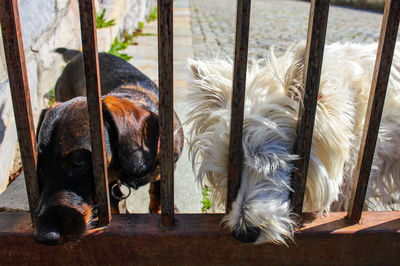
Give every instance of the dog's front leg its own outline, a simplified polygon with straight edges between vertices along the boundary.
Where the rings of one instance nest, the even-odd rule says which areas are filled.
[[[160,180],[153,182],[150,183],[149,194],[150,197],[149,210],[150,213],[161,213],[161,207],[160,192],[161,194]],[[175,213],[179,213],[179,210],[175,204],[174,203],[174,207]]]
[[[153,182],[150,183],[149,194],[150,197],[149,210],[150,213],[161,213],[161,209],[160,194],[160,180]]]
[[[125,214],[129,213],[129,212],[127,208],[127,201],[128,200],[124,199],[120,201],[118,205],[118,210],[119,214]]]

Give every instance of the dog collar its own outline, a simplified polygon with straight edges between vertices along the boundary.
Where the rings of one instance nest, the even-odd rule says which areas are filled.
[[[131,188],[127,184],[123,183],[119,180],[111,187],[111,194],[113,197],[115,199],[119,201],[123,200],[129,197],[131,193]],[[125,186],[128,190],[130,192],[126,195],[122,193],[121,188],[121,187]]]
[[[127,184],[126,182],[122,182],[119,178],[118,181],[111,187],[111,191],[110,191],[113,198],[119,201],[123,200],[129,197],[131,193],[131,188],[132,188],[137,191],[138,187],[137,181],[133,180]],[[160,140],[158,140],[157,151],[157,153],[155,163],[153,169],[143,176],[144,179],[153,180],[157,179],[160,173],[159,160]],[[121,188],[121,187],[125,187],[128,189],[129,193],[126,195],[122,193]]]

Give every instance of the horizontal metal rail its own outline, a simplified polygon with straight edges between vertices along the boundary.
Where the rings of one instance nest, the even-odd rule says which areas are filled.
[[[379,214],[364,212],[361,224],[349,225],[344,218],[347,213],[331,213],[326,217],[322,217],[312,220],[311,215],[305,215],[304,228],[295,234],[296,244],[290,244],[289,248],[272,244],[253,245],[243,243],[233,238],[230,233],[219,226],[223,215],[195,214],[188,215],[182,214],[175,214],[176,226],[169,230],[159,226],[160,214],[113,215],[113,220],[108,227],[87,236],[78,242],[51,247],[37,244],[32,237],[33,231],[29,224],[29,215],[0,213],[0,251],[2,264],[9,265],[27,264],[38,265],[128,265],[132,264],[143,265],[268,265],[340,265],[344,263],[350,265],[398,265],[400,238],[400,212],[383,212]],[[21,242],[24,246],[21,250]]]

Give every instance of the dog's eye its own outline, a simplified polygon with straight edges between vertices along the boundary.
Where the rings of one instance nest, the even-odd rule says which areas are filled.
[[[86,167],[87,166],[90,159],[90,154],[86,154],[86,152],[83,152],[79,150],[80,151],[75,151],[70,154],[69,157],[70,166],[74,169],[81,169]]]

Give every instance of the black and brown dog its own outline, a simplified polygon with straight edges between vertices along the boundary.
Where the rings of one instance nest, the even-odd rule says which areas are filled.
[[[68,63],[57,82],[55,91],[57,104],[48,109],[43,110],[40,116],[37,132],[38,148],[38,175],[41,194],[39,206],[36,212],[37,222],[35,229],[35,240],[48,244],[57,244],[62,237],[76,239],[93,227],[96,216],[96,206],[92,164],[91,147],[86,97],[81,97],[86,94],[82,54],[78,51],[60,48],[55,51],[62,54]],[[159,142],[158,97],[159,92],[155,83],[137,69],[119,57],[105,53],[99,53],[100,78],[102,91],[102,104],[104,120],[104,134],[110,189],[117,181],[135,189],[150,182],[150,212],[158,212],[160,208],[160,191],[157,155]],[[179,159],[183,146],[183,131],[179,120],[175,113],[174,122],[174,162]],[[113,187],[116,197],[110,197],[114,213],[118,210],[118,192]]]

